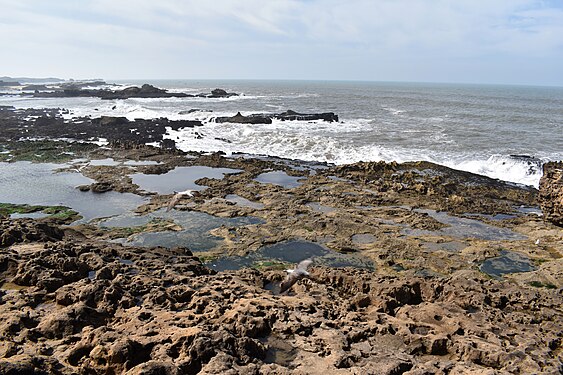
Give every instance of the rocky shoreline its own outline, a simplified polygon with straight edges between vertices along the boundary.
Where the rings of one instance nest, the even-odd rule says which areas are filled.
[[[195,123],[154,120],[134,120],[108,117],[64,120],[60,110],[20,110],[0,108],[2,160],[68,163],[65,172],[79,173],[96,181],[82,190],[135,193],[149,199],[135,210],[139,216],[154,215],[167,207],[173,194],[147,190],[132,178],[135,173],[165,177],[178,168],[202,167],[234,169],[220,178],[203,177],[194,181],[201,189],[198,198],[182,197],[173,210],[178,215],[196,212],[220,218],[255,217],[253,225],[219,225],[210,232],[221,240],[220,245],[198,253],[186,246],[148,247],[115,243],[116,238],[132,239],[145,233],[173,233],[180,230],[175,222],[152,223],[141,227],[106,228],[94,223],[75,223],[75,213],[56,210],[42,218],[10,217],[11,212],[44,212],[44,207],[6,206],[0,216],[0,373],[257,374],[373,373],[378,374],[559,374],[562,370],[563,234],[558,218],[561,181],[557,166],[548,165],[540,191],[424,162],[403,163],[359,163],[341,166],[239,155],[183,153],[161,139],[166,127],[200,126]],[[322,256],[315,258],[310,277],[299,282],[286,294],[276,293],[276,285],[283,279],[288,260],[251,263],[249,268],[215,272],[213,263],[222,259],[245,259],[273,245],[297,240],[318,245],[340,260],[370,262],[371,268],[336,267]],[[89,141],[105,138],[109,143],[106,147],[51,138],[70,138]],[[118,162],[100,166],[90,161],[109,158]],[[528,266],[525,273],[510,268],[520,261]],[[149,142],[160,142],[162,147],[145,146]],[[490,264],[499,274],[486,273]],[[20,140],[24,131],[30,139]],[[545,215],[538,216],[540,204]]]
[[[132,86],[120,89],[113,90],[107,87],[120,85],[110,84],[100,80],[94,81],[62,81],[64,82],[33,84],[23,85],[18,82],[8,82],[0,81],[0,87],[10,87],[14,89],[20,89],[20,96],[31,96],[39,98],[61,98],[84,97],[95,97],[104,100],[124,99],[133,98],[185,98],[189,97],[208,98],[227,98],[240,95],[238,93],[228,92],[226,90],[218,88],[213,90],[209,93],[192,94],[180,92],[169,92],[168,90],[159,88],[149,84],[144,84],[140,87],[136,86]]]

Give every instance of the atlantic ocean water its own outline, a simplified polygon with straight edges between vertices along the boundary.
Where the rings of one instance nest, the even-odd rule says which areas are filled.
[[[95,98],[37,98],[10,96],[0,97],[0,105],[41,108],[62,107],[70,110],[69,116],[125,116],[131,119],[142,118],[198,119],[205,123],[203,127],[170,131],[166,137],[174,139],[181,150],[238,152],[341,164],[362,161],[430,161],[451,167],[521,184],[538,186],[543,162],[563,159],[563,87],[547,87],[449,84],[315,81],[162,80],[158,81],[116,81],[121,85],[137,85],[148,83],[171,91],[198,93],[220,88],[242,94],[228,99],[188,98],[102,100]],[[304,113],[334,112],[340,117],[340,122],[275,121],[271,124],[248,125],[214,122],[214,117],[256,113],[279,113],[289,109]]]

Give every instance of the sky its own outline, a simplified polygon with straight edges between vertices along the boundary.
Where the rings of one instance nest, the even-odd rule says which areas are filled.
[[[0,0],[0,75],[38,77],[125,79],[270,79],[337,80],[491,83],[563,86],[563,0],[232,0]]]

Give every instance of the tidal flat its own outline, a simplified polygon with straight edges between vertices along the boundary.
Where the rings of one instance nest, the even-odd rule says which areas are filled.
[[[95,147],[57,141],[18,141],[5,136],[0,143],[12,160],[0,164],[0,175],[15,177],[1,182],[0,203],[10,204],[0,215],[0,371],[51,373],[219,373],[280,374],[299,373],[458,374],[471,372],[554,374],[561,370],[563,311],[563,230],[540,215],[538,190],[424,162],[394,163],[359,163],[318,168],[295,160],[181,151],[125,142]],[[286,276],[284,269],[305,258],[313,258],[310,277],[297,282],[288,293],[278,294],[275,287]],[[195,178],[183,176],[173,180],[174,188],[147,189],[139,175],[160,183],[167,182],[176,171],[204,171]],[[167,209],[175,189],[197,189],[197,197],[182,196],[173,208]],[[48,206],[67,207],[82,217],[49,215]],[[36,163],[20,161],[35,147]],[[41,212],[48,216],[24,216]]]

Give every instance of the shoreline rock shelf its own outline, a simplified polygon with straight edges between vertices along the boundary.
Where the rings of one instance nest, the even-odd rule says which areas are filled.
[[[476,271],[460,270],[447,277],[405,277],[387,276],[363,270],[312,267],[311,279],[298,282],[288,295],[278,295],[268,290],[267,284],[283,280],[284,271],[260,271],[248,269],[216,273],[206,268],[186,249],[140,249],[83,240],[75,242],[69,233],[57,242],[30,239],[4,250],[0,259],[2,268],[0,337],[3,343],[0,353],[0,373],[40,372],[68,374],[84,372],[95,373],[120,372],[178,374],[199,372],[219,374],[231,368],[237,373],[346,373],[351,372],[392,374],[394,369],[432,373],[479,371],[489,370],[514,373],[556,373],[560,367],[561,335],[561,295],[555,289],[526,287],[489,279]],[[289,357],[268,355],[284,348],[294,354]],[[286,347],[276,346],[276,340],[284,340]],[[537,329],[529,329],[531,319]]]
[[[0,373],[79,373],[248,374],[333,373],[422,374],[487,373],[554,374],[562,369],[563,317],[563,230],[536,214],[519,211],[519,206],[536,207],[551,194],[550,183],[542,183],[540,191],[425,162],[393,163],[359,163],[319,168],[296,161],[183,152],[143,145],[150,134],[156,140],[165,126],[185,126],[165,119],[133,121],[121,118],[88,119],[76,129],[79,140],[111,134],[110,147],[50,140],[57,128],[74,135],[56,110],[23,110],[0,108],[0,145],[10,160],[58,161],[69,163],[64,172],[84,174],[105,190],[133,193],[147,197],[130,215],[158,216],[169,203],[173,194],[142,193],[130,176],[136,173],[162,175],[179,167],[199,166],[234,169],[241,172],[200,178],[192,182],[202,188],[196,199],[183,199],[173,208],[172,217],[124,228],[99,225],[96,221],[72,224],[73,215],[37,217],[10,217],[12,212],[40,209],[4,204],[0,220]],[[311,278],[298,281],[286,295],[277,294],[274,286],[286,277],[284,271],[264,257],[255,267],[217,273],[203,265],[227,255],[240,257],[295,242],[320,245],[330,255],[364,257],[374,264],[370,269],[332,268],[314,263],[310,268]],[[206,233],[220,239],[212,249],[199,252],[183,247],[138,247],[109,242],[141,232],[154,234],[179,230],[183,213],[230,222],[230,218],[257,217],[251,223],[216,225]],[[492,239],[469,235],[458,238],[448,228],[469,220],[519,234]],[[525,273],[503,273],[495,280],[478,269],[508,254],[526,262]],[[261,183],[259,177],[271,172],[296,179],[298,184]],[[31,137],[48,139],[19,141],[26,124]],[[131,127],[139,127],[139,135],[128,139]],[[25,120],[31,113],[43,120]],[[447,214],[460,220],[441,220]]]

